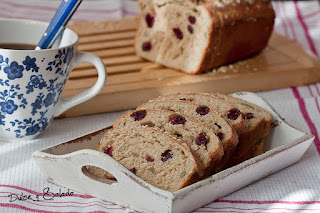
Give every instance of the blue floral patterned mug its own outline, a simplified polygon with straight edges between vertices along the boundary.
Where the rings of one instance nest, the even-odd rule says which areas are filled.
[[[100,58],[90,53],[77,51],[78,35],[69,29],[66,29],[61,37],[60,36],[52,49],[40,50],[24,50],[0,49],[0,140],[4,141],[21,140],[28,140],[33,139],[46,129],[55,117],[74,106],[86,101],[97,95],[104,86],[106,79],[106,70],[104,65]],[[46,28],[48,24],[46,23],[28,20],[0,19],[0,44],[37,44]],[[87,90],[79,94],[67,99],[61,97],[62,93],[70,72],[75,67],[82,62],[88,62],[93,64],[96,68],[98,72],[98,79],[94,86]]]

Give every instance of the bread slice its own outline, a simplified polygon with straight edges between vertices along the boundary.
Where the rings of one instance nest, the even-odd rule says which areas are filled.
[[[235,105],[241,111],[247,130],[240,135],[239,136],[239,143],[234,154],[233,158],[239,158],[244,155],[263,137],[269,134],[272,118],[271,114],[267,111],[260,107],[252,103],[245,101],[241,99],[226,95],[218,93],[214,93],[213,96],[218,98],[223,101],[226,101]]]
[[[246,131],[246,125],[245,125],[243,117],[242,117],[239,109],[234,105],[225,101],[223,101],[219,99],[218,98],[206,93],[175,93],[177,94],[172,94],[163,96],[159,96],[159,97],[152,100],[150,101],[159,100],[181,100],[190,102],[198,104],[203,106],[207,106],[213,111],[215,111],[223,118],[237,131],[238,135]]]
[[[199,158],[203,165],[205,169],[205,177],[212,174],[215,167],[220,161],[223,155],[223,147],[221,142],[214,132],[204,125],[193,119],[184,115],[183,116],[174,112],[166,110],[139,110],[126,113],[115,121],[113,128],[117,129],[121,129],[136,126],[144,126],[154,127],[164,131],[170,134],[180,140],[188,146],[195,154]]]
[[[262,137],[258,142],[251,147],[244,155],[238,158],[233,158],[229,160],[227,166],[228,168],[234,166],[243,162],[250,159],[260,155],[263,154],[264,140]]]
[[[176,139],[167,134],[153,128],[147,127],[134,127],[136,128],[118,129],[109,130],[103,137],[99,143],[98,150],[107,154],[112,157],[136,175],[147,182],[159,188],[173,192],[182,188],[199,180],[199,174],[204,172],[201,165],[190,150],[183,144]],[[110,178],[114,177],[110,173],[97,167],[90,166],[88,170],[99,177]]]
[[[160,64],[192,74],[202,72],[252,55],[259,52],[266,46],[272,31],[274,22],[275,15],[271,3],[267,0],[170,0],[137,0],[141,11],[141,15],[135,43],[137,55]]]
[[[168,110],[173,111],[186,116],[196,119],[213,131],[217,135],[221,141],[223,145],[224,153],[223,157],[220,163],[217,168],[217,172],[223,168],[225,163],[229,160],[230,155],[232,154],[238,143],[238,136],[236,132],[224,119],[219,116],[219,114],[212,110],[208,107],[204,105],[199,105],[195,103],[177,100],[159,100],[157,101],[150,101],[136,108],[138,110],[154,109],[163,110]]]

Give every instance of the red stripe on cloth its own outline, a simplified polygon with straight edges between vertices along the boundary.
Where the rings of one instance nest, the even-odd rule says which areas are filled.
[[[69,203],[78,204],[83,206],[84,205],[95,205],[100,204],[105,206],[103,207],[110,208],[110,206],[116,206],[116,204],[110,203],[105,203],[97,201],[83,202],[68,201],[62,202],[58,202],[46,200],[41,200],[41,203],[56,204],[60,204]],[[12,194],[20,196],[22,195],[20,194],[9,192],[0,192],[0,194],[8,194],[4,196],[0,196],[0,197],[4,198],[8,198],[9,193],[10,194]]]
[[[28,8],[33,10],[37,9],[42,10],[48,10],[55,11],[58,9],[54,7],[48,7],[33,5],[20,4],[14,3],[7,1],[2,1],[1,3],[3,8],[4,8],[6,4],[7,5],[17,8],[26,8],[26,9]]]
[[[301,209],[291,208],[293,209],[288,208],[244,208],[228,207],[224,207],[216,208],[218,207],[213,207],[207,206],[209,207],[202,207],[198,209],[217,209],[215,210],[223,209],[232,209],[245,211],[260,210],[288,210],[292,211],[293,210],[293,211],[302,210],[308,210],[312,211],[319,210],[320,212],[320,209]]]
[[[318,86],[318,84],[315,84],[315,86],[318,96],[320,96],[320,92]]]
[[[9,12],[2,8],[0,8],[0,17],[3,18],[9,18],[22,19],[26,19],[26,18],[35,20],[44,21],[49,21],[51,20],[50,16],[46,15],[41,15],[39,14],[35,15],[35,13],[28,14],[24,13],[24,14]]]
[[[300,22],[304,31],[306,37],[311,50],[315,55],[319,56],[319,55],[316,48],[314,43],[309,33],[308,27],[307,26],[304,21],[299,8],[297,2],[294,2],[295,7],[298,19]]]
[[[42,196],[45,194],[43,193],[36,192],[30,189],[27,189],[22,187],[11,185],[0,185],[0,187],[4,187],[17,189],[25,191],[36,195]],[[89,199],[94,198],[94,197],[87,195],[76,194],[74,193],[72,197],[80,197],[85,199]]]
[[[316,24],[310,23],[309,22],[309,26],[313,28],[314,29],[320,29],[320,23],[314,23]]]
[[[117,8],[115,9],[103,9],[99,10],[89,9],[80,9],[76,11],[79,13],[99,13],[103,14],[108,13],[114,13],[122,11],[122,8]]]
[[[98,205],[96,204],[90,205],[89,203],[95,202],[100,204],[102,204],[98,206],[104,205],[102,207],[111,209],[109,208],[111,207],[106,207],[106,205],[109,206],[115,206],[117,205],[112,203],[108,204],[103,202],[95,201],[90,202],[86,203],[78,203],[73,201],[63,202],[56,202],[48,201],[45,203],[60,203],[58,204],[68,203],[83,204],[81,205],[89,204],[89,206]],[[18,186],[8,185],[0,185],[0,187],[5,187],[17,189],[25,191],[36,195],[42,196],[45,194],[43,193],[39,193],[29,189],[23,188]],[[87,195],[74,194],[71,196],[68,197],[80,197],[86,199],[92,199],[92,198],[96,199],[97,198]],[[41,201],[42,204],[45,201]],[[4,193],[5,192],[0,192],[0,193]],[[11,191],[10,193],[12,193]],[[18,193],[17,195],[19,195]],[[113,207],[112,209],[114,209]]]
[[[280,18],[282,22],[284,27],[285,27],[285,35],[286,37],[291,39],[290,32],[289,34],[288,26],[286,22],[287,17],[284,11],[285,11],[285,7],[284,10],[282,6],[283,2],[280,2],[279,7],[279,11],[281,11],[280,14],[281,14],[281,18]],[[289,23],[289,28],[291,28],[290,25]],[[293,30],[291,29],[290,29],[291,31]]]
[[[16,209],[25,210],[30,212],[34,212],[49,213],[78,213],[80,212],[75,212],[67,211],[69,212],[63,211],[64,212],[58,211],[51,211],[35,209],[29,208],[21,205],[15,204],[8,204],[0,203],[0,207],[14,208]],[[85,212],[88,213],[107,213],[104,211],[88,211],[90,212]]]
[[[200,212],[198,213],[203,212],[214,212],[216,213],[221,212],[225,212],[223,213],[227,212],[234,213],[232,212],[239,213],[247,213],[247,211],[230,211],[216,210],[203,210],[199,211],[197,210],[193,212]],[[260,212],[251,212],[250,210],[250,213],[266,213],[266,211]],[[281,212],[277,211],[276,213],[288,213],[287,211],[285,212]]]
[[[297,41],[297,37],[295,32],[295,28],[290,18],[286,19],[289,20],[286,22],[288,22],[290,30],[292,34],[290,35],[292,35],[292,39],[295,41]],[[287,11],[285,6],[283,10],[284,12],[284,17],[290,17],[287,15]],[[285,19],[282,20],[285,21]]]
[[[97,201],[83,202],[68,201],[62,202],[48,201],[50,200],[45,201],[41,200],[41,203],[56,204],[54,203],[61,204],[66,203],[70,203],[82,205],[98,204],[105,205],[103,206],[109,208],[109,206],[116,206],[116,204],[110,203],[105,203]],[[10,192],[0,192],[0,194],[8,194],[8,195],[4,196],[0,196],[1,197],[3,198],[8,197],[9,193],[10,194],[20,195],[22,194],[18,194]]]
[[[28,204],[39,206],[47,207],[52,208],[50,207],[57,208],[71,208],[69,207],[76,208],[84,208],[88,207],[97,206],[102,207],[106,209],[124,209],[122,208],[111,208],[104,205],[96,204],[80,205],[81,206],[75,205],[49,205],[46,203],[52,203],[52,204],[56,203],[60,204],[67,203],[72,203],[70,202],[48,202],[44,201],[41,199],[38,200],[40,201],[34,200],[25,200],[22,202],[30,203]],[[8,196],[0,196],[0,197],[4,198],[8,198]],[[18,194],[16,194],[14,195],[20,196],[22,196]],[[10,193],[13,194],[15,193]],[[12,202],[11,200],[10,202]]]
[[[135,12],[126,10],[124,8],[123,13],[125,16],[136,16],[140,14],[139,12]]]
[[[317,15],[320,15],[320,8],[319,10],[311,13],[303,16],[304,20],[305,19],[311,18]]]
[[[311,88],[309,84],[308,86],[307,86],[310,93],[312,97],[316,98],[315,99],[318,112],[320,113],[320,108],[319,104],[318,99],[313,93]],[[318,94],[319,95],[320,95],[319,91],[316,85],[315,86],[316,90]]]
[[[307,87],[311,96],[314,97],[312,90],[309,84]]]
[[[245,213],[247,212],[232,211],[224,211],[220,210],[216,211],[208,210],[205,210],[201,211],[193,211],[195,212],[199,212],[199,213],[203,212],[207,213],[208,212],[217,213],[221,212],[226,213],[226,212],[233,213]],[[267,213],[265,211],[263,212],[249,212],[252,213]],[[286,212],[276,212],[279,213],[288,213]]]
[[[7,1],[2,1],[1,4],[3,8],[5,7],[4,4],[10,5],[10,6],[18,8],[24,8],[32,10],[32,11],[37,10],[44,10],[51,11],[55,11],[58,9],[54,6],[52,7],[38,6],[34,4],[35,5],[20,4],[14,3]],[[118,12],[122,9],[121,8],[113,9],[102,9],[104,10],[98,9],[100,10],[94,9],[83,9],[79,8],[77,11],[77,14],[79,11],[84,12],[101,13],[113,13]],[[58,4],[57,6],[59,6]]]
[[[289,37],[289,32],[288,34],[287,26],[283,20],[285,19],[283,17],[282,19],[282,14],[280,10],[281,10],[280,4],[282,3],[280,2],[276,2],[272,3],[274,4],[277,14],[277,17],[279,17],[281,21],[282,27],[284,29],[284,33],[286,37]]]
[[[276,203],[281,204],[292,204],[297,205],[295,204],[303,205],[316,204],[320,204],[320,201],[250,201],[232,200],[217,200],[212,202],[219,203],[231,203],[238,204],[236,203],[243,204],[272,204]]]
[[[312,121],[308,113],[306,108],[305,103],[298,90],[296,87],[293,87],[292,90],[295,97],[298,101],[299,106],[302,114],[304,118],[308,125],[311,132],[315,137],[314,142],[316,146],[318,152],[320,155],[320,145],[319,136],[316,128],[315,125]]]

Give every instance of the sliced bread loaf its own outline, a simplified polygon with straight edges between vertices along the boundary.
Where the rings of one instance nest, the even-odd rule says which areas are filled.
[[[150,101],[138,107],[137,110],[154,109],[164,110],[168,110],[176,112],[182,115],[185,115],[192,118],[196,119],[211,129],[219,138],[222,142],[224,151],[224,154],[221,162],[219,166],[221,171],[222,167],[228,160],[231,154],[232,154],[238,143],[238,136],[236,132],[224,119],[219,116],[219,114],[212,110],[208,107],[204,105],[199,105],[195,103],[177,100],[160,100],[156,101]]]
[[[134,127],[136,128],[117,129],[109,130],[101,140],[97,149],[100,151],[105,153],[112,157],[136,175],[147,182],[159,188],[173,192],[182,188],[199,180],[200,174],[203,173],[203,167],[194,156],[190,149],[176,139],[171,136],[153,128],[147,127]],[[110,173],[97,167],[90,166],[88,170],[99,177],[110,178],[114,177]]]
[[[200,160],[205,168],[205,172],[204,176],[211,175],[223,156],[223,147],[221,142],[214,132],[207,127],[196,120],[195,119],[166,110],[140,110],[126,113],[115,121],[113,128],[117,129],[121,129],[136,126],[145,126],[154,127],[164,131],[170,134],[180,140],[188,146],[195,154]]]

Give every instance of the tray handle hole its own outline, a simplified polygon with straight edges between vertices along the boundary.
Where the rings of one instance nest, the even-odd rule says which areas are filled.
[[[83,165],[82,170],[83,174],[89,178],[94,180],[97,181],[111,185],[112,184],[118,183],[117,179],[110,173],[99,167],[88,165],[84,166]]]

